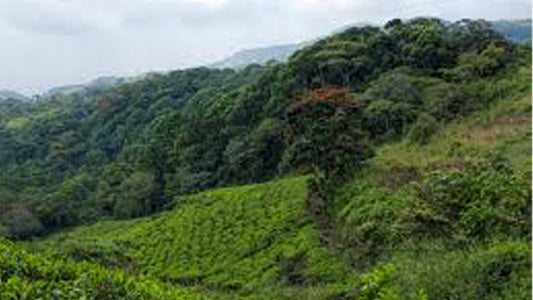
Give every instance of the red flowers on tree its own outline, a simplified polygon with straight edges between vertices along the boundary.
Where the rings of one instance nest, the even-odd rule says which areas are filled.
[[[360,107],[361,103],[358,99],[360,95],[352,93],[348,88],[332,85],[328,85],[315,89],[310,89],[296,90],[295,95],[297,101],[290,106],[288,110],[288,115],[291,116],[299,115],[303,114],[311,117],[322,118],[328,118],[340,112],[354,112]]]

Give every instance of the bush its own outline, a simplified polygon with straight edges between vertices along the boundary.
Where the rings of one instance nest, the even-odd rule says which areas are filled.
[[[407,226],[412,234],[420,234],[426,237],[451,238],[456,241],[472,243],[496,237],[507,238],[511,237],[522,238],[530,236],[530,187],[524,178],[515,177],[507,163],[500,156],[485,158],[478,158],[471,161],[465,161],[461,171],[430,173],[427,181],[415,186],[418,200],[407,215],[402,226]]]
[[[0,221],[4,228],[7,232],[9,237],[18,238],[24,239],[32,236],[40,234],[44,232],[44,228],[39,219],[35,216],[31,210],[24,205],[20,204],[16,204],[8,207],[6,211],[0,213]]]
[[[340,219],[342,222],[342,228],[341,235],[344,242],[352,250],[349,254],[352,261],[360,267],[365,267],[383,259],[390,254],[390,250],[401,241],[396,228],[395,223],[398,218],[398,213],[407,207],[412,200],[409,195],[398,192],[388,192],[377,187],[367,184],[362,184],[356,188],[348,191],[342,197],[351,201],[340,211]]]
[[[498,242],[487,247],[474,250],[466,250],[444,252],[434,251],[425,253],[408,261],[403,261],[396,266],[397,276],[404,279],[403,287],[413,290],[424,288],[427,292],[428,298],[436,300],[457,299],[481,300],[488,299],[531,299],[531,250],[526,242]]]
[[[426,100],[426,111],[433,117],[438,120],[451,120],[469,113],[479,106],[478,100],[474,93],[467,88],[463,86],[445,83],[430,87],[425,90]]]
[[[361,290],[361,297],[357,299],[366,300],[398,300],[403,299],[424,300],[428,299],[427,294],[424,289],[421,289],[412,295],[403,294],[402,287],[397,280],[396,277],[395,267],[391,264],[387,264],[376,267],[371,273],[363,274],[361,281],[362,285]]]
[[[141,300],[204,299],[208,298],[194,292],[183,289],[172,288],[164,284],[146,279],[142,276],[135,278],[119,271],[111,271],[97,265],[88,263],[74,263],[67,260],[63,257],[52,257],[42,254],[37,255],[31,254],[7,241],[0,240],[0,283],[0,300],[39,299],[47,300],[58,299],[71,300],[84,299],[107,300],[117,299],[132,300]]]
[[[370,102],[364,111],[364,116],[363,125],[364,129],[371,133],[372,137],[377,138],[381,136],[384,138],[401,136],[404,132],[405,127],[416,118],[416,111],[413,105],[403,102],[394,102],[386,100],[377,100]]]
[[[427,114],[422,114],[412,126],[408,134],[408,138],[411,142],[421,144],[427,144],[432,135],[436,133],[439,128],[439,124],[435,118]]]
[[[380,99],[398,103],[403,103],[416,106],[422,104],[423,100],[423,95],[417,85],[419,78],[409,75],[409,69],[403,68],[398,68],[398,69],[391,71],[380,76],[377,80],[373,81],[371,87],[363,94],[363,100],[370,102]]]
[[[3,225],[0,224],[0,238],[10,237],[9,236],[9,229]]]
[[[490,43],[481,53],[471,52],[463,53],[459,58],[459,65],[455,68],[444,71],[443,76],[453,81],[469,81],[494,75],[502,69],[509,65],[510,62],[516,59],[516,54],[508,47],[494,43]]]

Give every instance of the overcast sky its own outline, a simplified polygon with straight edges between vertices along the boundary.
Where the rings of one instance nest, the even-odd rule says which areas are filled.
[[[85,82],[103,75],[132,75],[149,71],[177,69],[205,64],[221,59],[241,49],[304,41],[328,33],[345,25],[358,22],[381,23],[393,17],[407,18],[417,16],[433,16],[453,20],[465,17],[493,19],[531,17],[531,0],[290,0],[0,0],[0,89],[7,88],[30,94],[43,91],[54,86]]]

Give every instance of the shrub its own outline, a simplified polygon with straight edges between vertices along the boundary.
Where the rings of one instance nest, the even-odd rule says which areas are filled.
[[[470,243],[500,236],[505,238],[514,237],[530,237],[530,231],[528,227],[530,216],[530,188],[525,179],[516,177],[501,157],[478,158],[471,161],[465,161],[462,170],[458,171],[429,174],[428,180],[415,186],[417,193],[417,202],[410,209],[405,225],[410,224],[410,231],[428,237],[438,237],[457,238],[462,236]]]
[[[341,235],[344,242],[352,250],[349,254],[354,263],[360,267],[365,267],[385,258],[400,240],[395,224],[399,214],[412,200],[409,195],[399,192],[388,192],[377,187],[367,184],[363,184],[348,192],[342,197],[351,201],[340,211],[340,219],[342,223],[342,228]]]
[[[23,239],[42,233],[44,230],[44,228],[40,221],[33,213],[29,208],[24,205],[20,204],[15,204],[8,207],[6,211],[0,213],[0,221],[4,226],[5,230],[6,228],[9,236],[15,238],[19,238]]]
[[[392,136],[399,136],[404,133],[404,128],[416,118],[416,111],[413,105],[403,102],[394,102],[386,100],[375,100],[370,102],[364,111],[363,116],[364,114],[363,126],[365,130],[369,131],[374,138],[381,136],[385,138]]]
[[[402,299],[423,300],[428,300],[427,294],[424,289],[420,289],[413,295],[407,295],[403,293],[402,288],[398,281],[396,279],[395,267],[390,264],[386,264],[377,267],[371,272],[363,275],[361,281],[362,285],[361,290],[360,300],[398,300]]]
[[[487,247],[470,250],[462,250],[445,252],[437,251],[429,251],[408,261],[403,261],[397,265],[397,276],[403,278],[403,285],[412,290],[423,287],[427,292],[428,299],[440,300],[451,299],[469,299],[473,300],[496,299],[531,299],[531,250],[526,242],[496,242]]]
[[[487,46],[484,50],[479,53],[473,52],[467,52],[462,54],[459,58],[459,65],[455,68],[444,71],[444,77],[456,81],[468,81],[490,76],[494,75],[502,69],[509,65],[510,62],[517,58],[515,54],[510,48],[503,45],[499,45],[493,42]]]
[[[439,124],[435,118],[427,114],[422,114],[412,126],[409,131],[408,138],[411,142],[421,144],[427,144],[432,135],[436,133],[439,128]]]
[[[463,86],[445,83],[430,87],[425,90],[426,102],[426,109],[429,114],[437,120],[451,120],[457,117],[465,115],[477,108],[479,104],[475,94],[467,88]]]

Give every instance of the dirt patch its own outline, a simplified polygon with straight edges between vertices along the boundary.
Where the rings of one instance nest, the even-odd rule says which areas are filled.
[[[486,125],[473,127],[462,134],[463,137],[485,145],[492,145],[495,141],[495,137],[500,136],[509,136],[522,134],[531,128],[531,123],[532,119],[530,114],[520,114],[512,116],[494,119],[492,123]]]
[[[531,125],[532,118],[530,114],[526,113],[522,113],[524,114],[519,114],[511,116],[500,118],[495,119],[492,124],[497,126],[500,125],[511,125],[516,126],[527,125]]]

